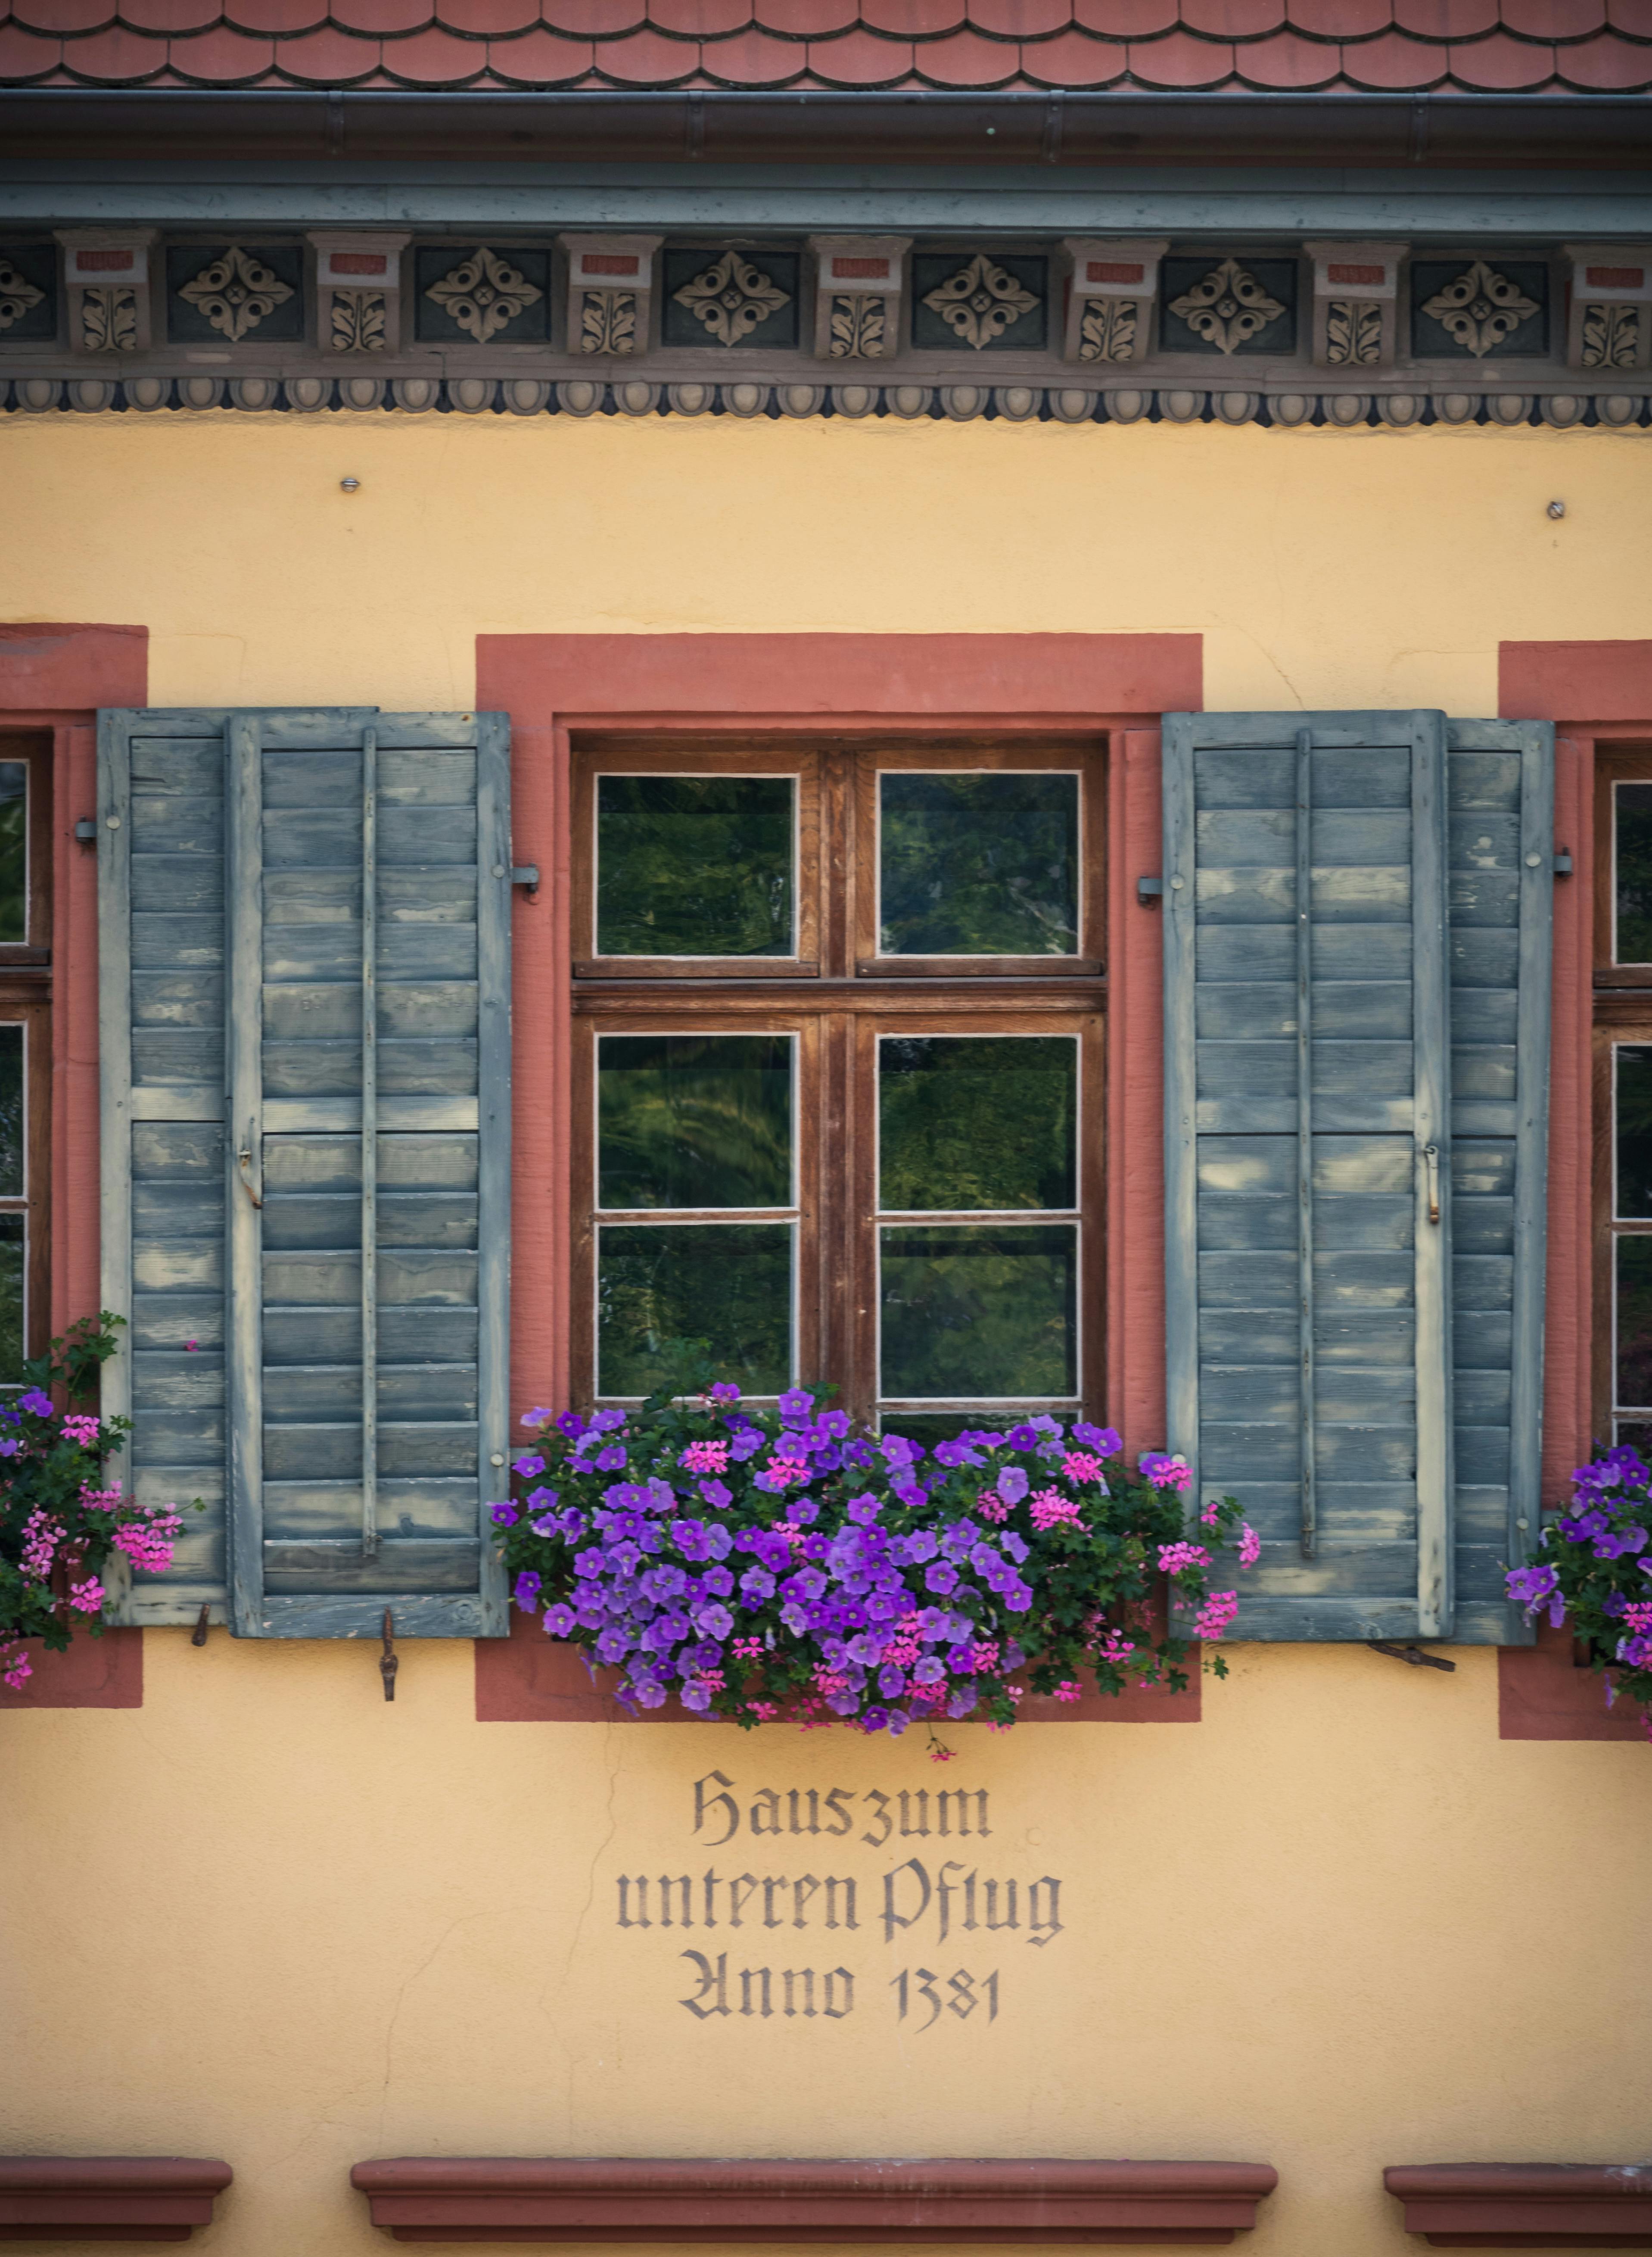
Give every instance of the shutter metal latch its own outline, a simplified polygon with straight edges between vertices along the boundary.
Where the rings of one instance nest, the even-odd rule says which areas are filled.
[[[1426,1171],[1430,1223],[1437,1226],[1441,1220],[1439,1150],[1437,1145],[1431,1144],[1424,1148],[1423,1155]]]
[[[255,1209],[261,1209],[263,1201],[260,1191],[255,1186],[252,1171],[254,1157],[249,1145],[237,1153],[237,1164],[244,1185]]]
[[[1380,1640],[1366,1640],[1369,1649],[1383,1656],[1402,1661],[1413,1666],[1426,1666],[1447,1673],[1455,1673],[1456,1662],[1444,1657],[1426,1652],[1415,1645],[1401,1645]]]
[[[399,1663],[393,1644],[393,1617],[391,1609],[385,1608],[383,1618],[383,1652],[378,1665],[384,1683],[384,1695],[386,1702],[393,1702],[395,1695],[395,1680]]]

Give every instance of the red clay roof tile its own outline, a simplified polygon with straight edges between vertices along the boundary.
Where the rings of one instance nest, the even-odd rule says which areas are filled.
[[[860,20],[856,0],[755,0],[754,18],[758,25],[787,37],[819,38],[855,26]]]
[[[861,0],[860,18],[865,28],[899,37],[914,39],[938,36],[961,28],[965,21],[965,0]],[[1067,0],[1056,0],[1064,22],[1068,19]]]
[[[118,25],[65,43],[63,61],[78,79],[101,83],[119,83],[142,80],[165,69],[167,61],[166,40],[135,32]]]
[[[1466,39],[1495,28],[1498,21],[1498,0],[1394,0],[1394,21],[1398,29],[1430,39]]]
[[[697,39],[713,38],[742,31],[752,21],[750,0],[649,0],[648,18],[654,28],[672,35]]]
[[[1390,27],[1392,21],[1392,0],[1288,0],[1287,15],[1290,25],[1307,35],[1338,39],[1350,39],[1374,35]]]
[[[116,19],[116,0],[15,0],[11,11],[14,21],[41,32],[71,37],[102,27]]]
[[[540,0],[543,20],[554,29],[589,38],[613,37],[642,25],[646,19],[645,0]]]
[[[811,41],[808,51],[810,74],[830,86],[865,87],[890,84],[904,79],[914,68],[914,49],[907,42],[874,37],[858,30],[831,39]]]
[[[1372,40],[1346,44],[1343,50],[1343,75],[1357,88],[1374,91],[1413,90],[1432,87],[1446,75],[1448,51],[1444,47],[1412,39],[1396,32],[1386,33]]]
[[[1557,74],[1566,84],[1589,91],[1634,91],[1652,86],[1652,46],[1624,41],[1608,33],[1579,45],[1561,46],[1557,51]]]
[[[1516,35],[1543,39],[1571,40],[1586,38],[1602,28],[1606,20],[1605,0],[1500,0],[1501,28]]]
[[[967,30],[942,39],[921,43],[914,50],[914,67],[928,81],[939,87],[959,88],[1000,85],[1016,77],[1020,64],[1020,48],[1014,41],[988,39]]]
[[[278,66],[284,74],[302,83],[321,85],[357,83],[379,69],[379,42],[338,32],[330,25],[281,43],[278,52]]]
[[[696,74],[701,61],[698,42],[670,39],[651,29],[645,29],[617,39],[596,40],[593,68],[605,79],[624,86],[654,87],[675,84]]]
[[[499,37],[526,29],[539,22],[538,0],[436,0],[436,18],[450,29],[465,34]]]
[[[1177,31],[1156,40],[1132,41],[1129,50],[1130,74],[1147,88],[1188,88],[1219,84],[1232,74],[1233,65],[1232,47],[1224,44],[1198,39]]]
[[[1239,78],[1246,85],[1276,90],[1301,90],[1325,86],[1336,78],[1340,69],[1340,52],[1335,44],[1303,39],[1287,31],[1267,39],[1240,44],[1235,49],[1235,63]]]
[[[807,66],[807,49],[798,43],[781,40],[752,28],[728,39],[706,41],[701,50],[702,74],[717,85],[763,87],[783,83],[802,74]]]
[[[1183,29],[1203,36],[1221,39],[1261,36],[1281,27],[1285,20],[1284,0],[1182,0],[1181,14]]]
[[[1178,21],[1176,0],[1074,0],[1074,21],[1079,27],[1105,38],[1121,39],[1144,39],[1175,28]]]
[[[39,35],[15,23],[0,24],[0,75],[12,83],[25,82],[57,70],[61,58],[61,41],[57,38]]]
[[[586,78],[592,67],[593,49],[589,41],[562,38],[540,26],[516,39],[495,39],[489,44],[490,74],[508,85],[531,87],[568,85]]]
[[[1112,84],[1126,74],[1129,53],[1124,42],[1097,39],[1081,32],[1070,31],[1051,39],[1027,43],[1022,49],[1023,74],[1036,84],[1062,88],[1085,88]]]
[[[434,0],[331,0],[329,14],[337,27],[368,37],[388,37],[417,30],[433,22]]]
[[[1018,39],[1029,39],[1054,34],[1069,28],[1071,21],[1070,0],[968,0],[969,21],[975,29],[989,35]]]
[[[120,0],[119,18],[133,29],[182,35],[207,29],[221,21],[222,13],[221,0]]]
[[[488,45],[481,39],[463,39],[452,32],[433,25],[412,36],[384,42],[383,67],[401,83],[423,88],[466,83],[481,75],[487,69]]]
[[[273,68],[274,43],[267,38],[249,37],[222,25],[194,38],[173,39],[170,44],[168,59],[172,72],[194,82],[209,85],[231,85],[255,82]]]
[[[327,20],[327,0],[224,0],[225,19],[244,30],[281,35],[290,35],[313,27]]]
[[[1652,0],[1607,0],[1607,22],[1613,28],[1631,37],[1652,39]]]
[[[1448,53],[1451,77],[1460,85],[1497,91],[1531,89],[1549,82],[1554,74],[1554,50],[1547,45],[1513,39],[1500,32],[1492,37],[1452,46]]]

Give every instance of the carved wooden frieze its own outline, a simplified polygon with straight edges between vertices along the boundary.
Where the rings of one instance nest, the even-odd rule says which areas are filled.
[[[420,341],[479,343],[540,342],[548,336],[549,258],[547,251],[484,244],[460,251],[450,247],[422,247],[415,252],[417,301],[415,331]]]
[[[1284,356],[1295,350],[1296,265],[1295,259],[1232,257],[1168,259],[1164,263],[1161,343],[1164,350],[1234,355],[1240,352]]]
[[[893,357],[900,348],[903,283],[910,237],[810,237],[808,246],[817,261],[814,350],[818,358],[836,360],[877,360]]]
[[[1355,371],[1392,367],[1397,350],[1398,274],[1405,246],[1392,243],[1316,241],[1303,244],[1313,263],[1312,357],[1317,365]]]
[[[59,230],[68,313],[68,341],[73,351],[100,356],[138,352],[148,349],[152,336],[150,258],[158,230],[152,229],[81,229]]]
[[[1063,357],[1070,361],[1116,364],[1141,362],[1153,350],[1153,316],[1158,287],[1160,262],[1168,244],[1163,240],[1067,237],[1062,246],[1069,262],[1067,308],[1063,338]]]
[[[170,338],[194,343],[237,345],[256,336],[259,345],[300,339],[304,334],[301,249],[295,244],[266,245],[237,242],[216,246],[171,245],[166,251],[168,289],[167,323]]]
[[[314,252],[315,335],[321,350],[331,354],[369,355],[397,351],[400,342],[400,258],[411,237],[406,233],[314,231],[307,237]]]
[[[1413,353],[1422,357],[1535,357],[1548,351],[1549,270],[1544,261],[1477,258],[1414,259],[1410,275]]]
[[[914,259],[914,345],[932,349],[965,347],[977,353],[993,347],[1027,351],[1043,349],[1045,342],[1048,262],[1044,258],[979,251],[921,255]]]
[[[578,357],[635,357],[647,352],[651,336],[654,261],[661,242],[660,235],[567,235],[561,239],[568,256],[567,351]]]
[[[1567,245],[1571,282],[1567,358],[1570,366],[1603,374],[1645,368],[1652,359],[1652,245]]]
[[[667,250],[664,254],[663,342],[668,344],[717,347],[794,346],[797,343],[797,302],[800,261],[797,252],[760,252],[732,247],[719,251],[697,249]]]

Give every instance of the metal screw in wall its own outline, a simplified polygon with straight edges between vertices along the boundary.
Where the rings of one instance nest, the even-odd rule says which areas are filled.
[[[354,492],[359,490],[360,481],[354,477],[346,477],[340,480],[341,490],[346,492]]]
[[[1547,514],[1550,519],[1558,520],[1566,515],[1566,505],[1563,499],[1552,499],[1547,506]]]

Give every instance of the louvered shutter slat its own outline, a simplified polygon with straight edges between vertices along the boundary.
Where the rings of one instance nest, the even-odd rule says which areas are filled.
[[[1167,1220],[1169,1442],[1196,1466],[1198,1495],[1232,1490],[1264,1537],[1263,1560],[1246,1582],[1235,1637],[1276,1638],[1442,1636],[1451,1628],[1450,1373],[1446,1346],[1451,1216],[1447,1052],[1443,716],[1402,713],[1168,716],[1165,736]]]

